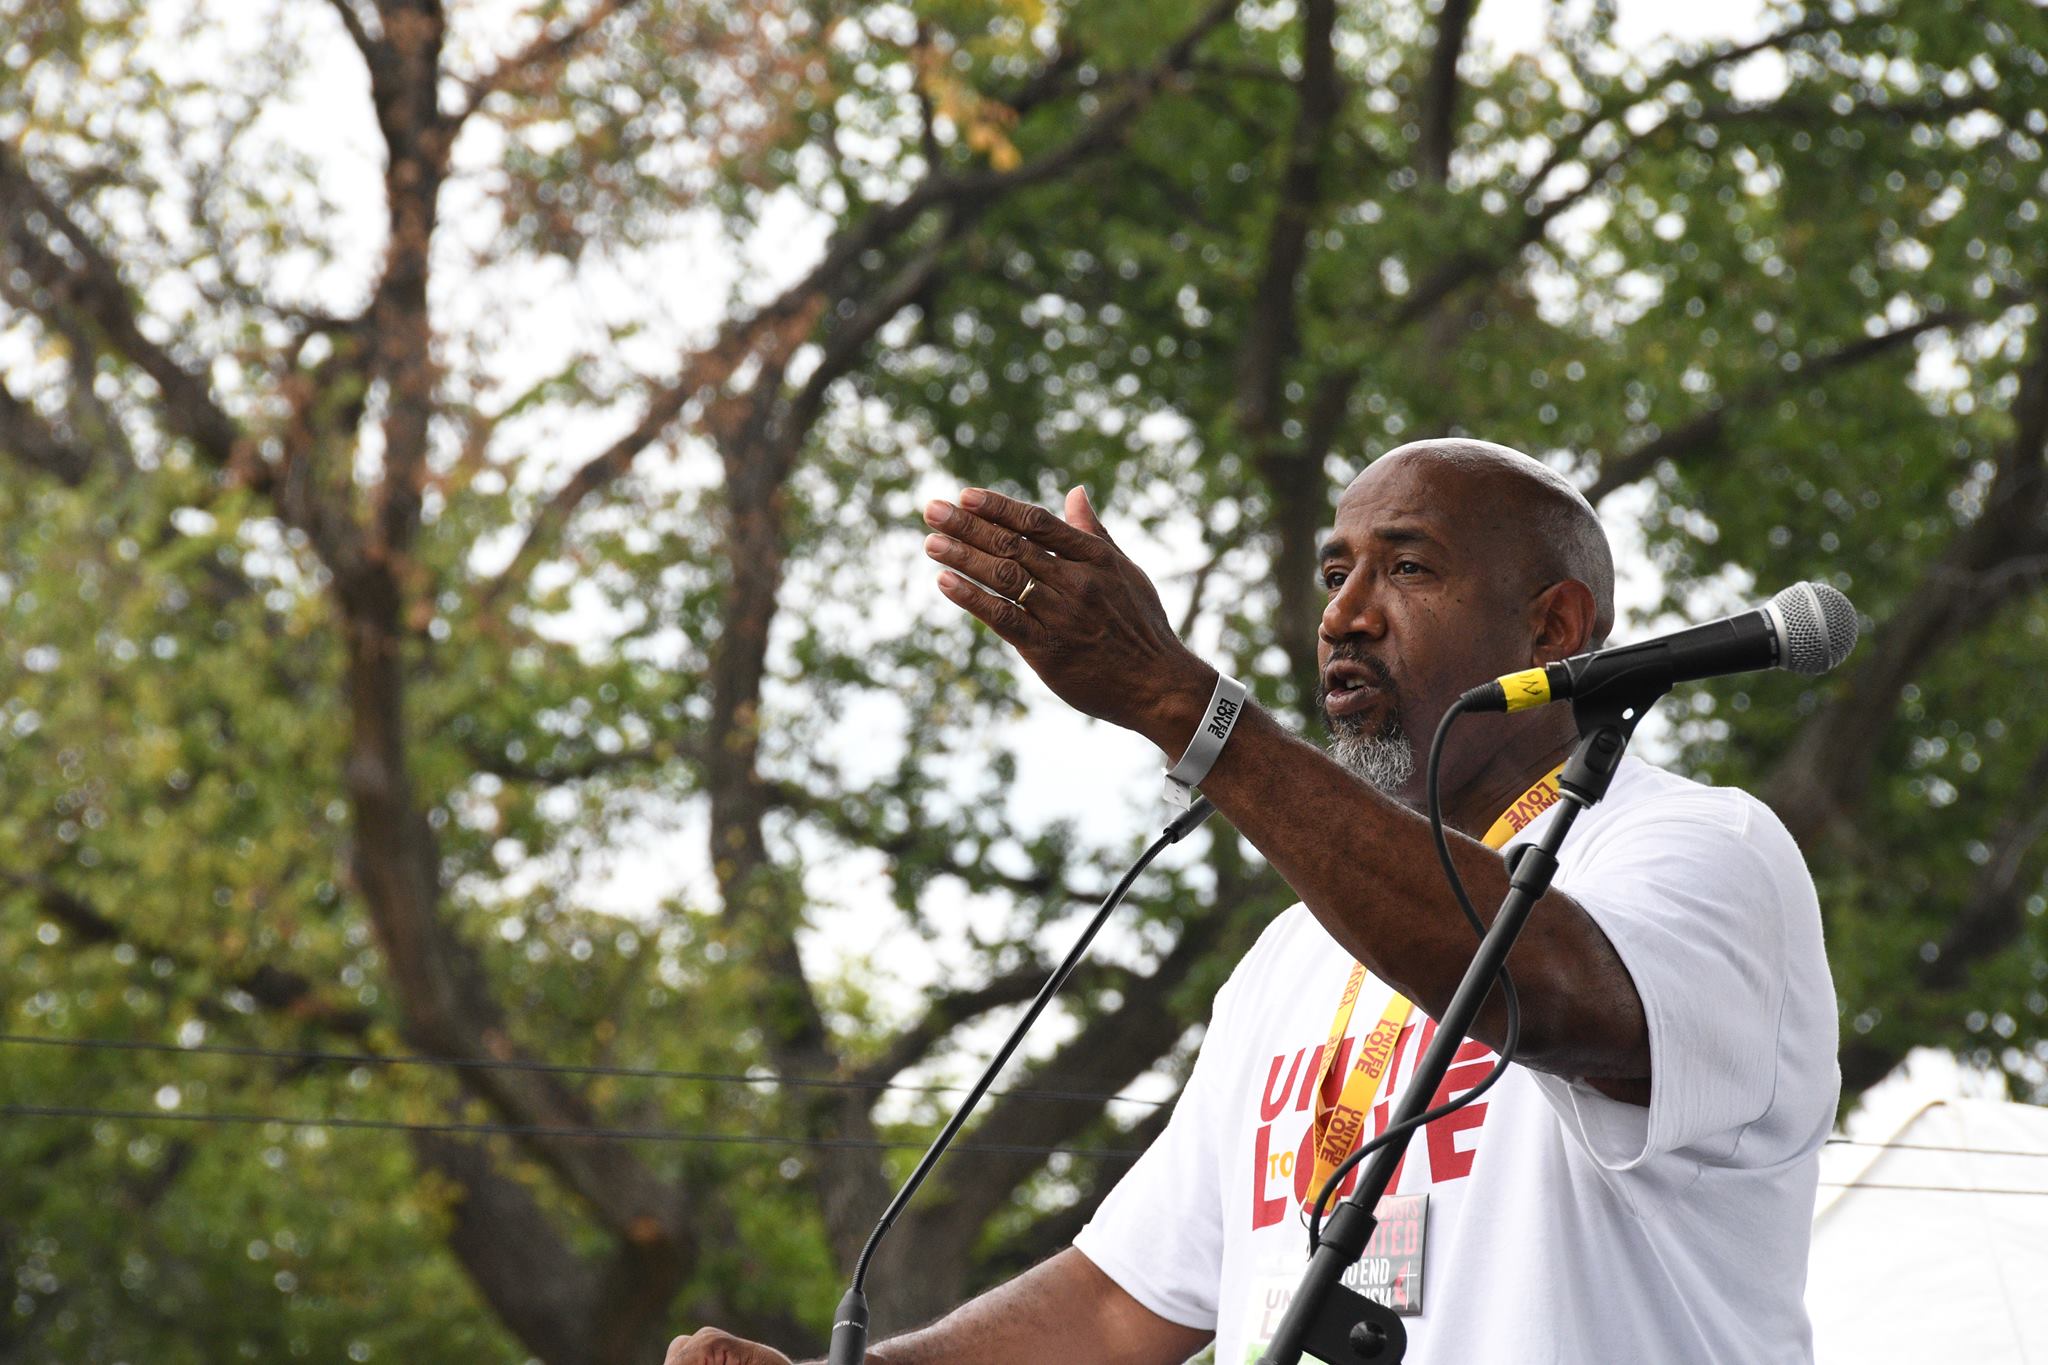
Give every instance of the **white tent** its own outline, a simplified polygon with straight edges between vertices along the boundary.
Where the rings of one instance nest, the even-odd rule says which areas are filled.
[[[1823,1164],[1823,1184],[1815,1222],[1806,1301],[1813,1320],[1818,1365],[1860,1365],[1889,1360],[1964,1362],[1975,1365],[2048,1365],[2048,1108],[1983,1100],[1946,1100],[1928,1104],[1881,1146],[1831,1147]]]

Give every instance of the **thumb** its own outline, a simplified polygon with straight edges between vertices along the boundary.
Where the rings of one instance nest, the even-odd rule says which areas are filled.
[[[1113,540],[1095,513],[1085,487],[1077,485],[1067,493],[1065,501],[1065,520],[1076,528],[1114,544]]]

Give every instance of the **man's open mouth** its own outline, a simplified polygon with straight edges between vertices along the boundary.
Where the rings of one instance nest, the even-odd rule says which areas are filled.
[[[1323,707],[1329,718],[1336,719],[1357,714],[1373,707],[1388,697],[1390,690],[1383,671],[1363,662],[1342,660],[1332,662],[1326,667],[1323,677],[1324,686]]]

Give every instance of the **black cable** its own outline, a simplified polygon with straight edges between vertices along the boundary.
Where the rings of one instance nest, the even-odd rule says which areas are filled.
[[[1035,1021],[1079,963],[1093,939],[1139,876],[1168,845],[1177,842],[1206,820],[1214,808],[1206,798],[1197,798],[1191,807],[1176,819],[1150,844],[1108,894],[1060,964],[1056,967],[1011,1033],[883,1213],[857,1259],[847,1297],[848,1301],[862,1298],[865,1276],[877,1246],[936,1164]]]
[[[109,1109],[74,1106],[0,1105],[0,1117],[60,1117],[239,1124],[275,1123],[287,1126],[383,1129],[398,1131],[458,1131],[489,1135],[530,1136],[545,1135],[691,1143],[754,1143],[763,1145],[845,1147],[884,1150],[920,1150],[919,1142],[872,1139],[810,1139],[764,1134],[723,1134],[662,1130],[632,1130],[596,1127],[571,1129],[484,1123],[444,1124],[331,1117]],[[1825,1140],[1823,1145],[2003,1158],[2048,1159],[2048,1150],[1980,1148],[1934,1144],[1891,1143],[1838,1137]],[[1065,1155],[1102,1159],[1133,1159],[1142,1153],[1134,1149],[1057,1147],[1028,1145],[967,1143],[953,1147],[952,1151],[1033,1155]],[[1856,1182],[1820,1181],[1823,1187],[1949,1189],[1958,1187],[1860,1185]],[[2043,1193],[2048,1191],[1992,1191],[1983,1192]],[[1028,1093],[989,1091],[990,1095]]]
[[[1504,960],[1496,978],[1501,984],[1506,1013],[1503,1045],[1494,1066],[1478,1084],[1457,1098],[1392,1126],[1357,1148],[1334,1168],[1315,1198],[1308,1220],[1310,1254],[1314,1256],[1324,1215],[1337,1189],[1360,1162],[1389,1143],[1476,1101],[1499,1081],[1513,1059],[1519,1044],[1520,1020],[1518,996]],[[1432,835],[1441,866],[1457,903],[1481,941],[1488,929],[1471,903],[1452,857],[1441,813],[1440,764],[1446,738],[1454,720],[1467,709],[1468,699],[1460,696],[1443,715],[1433,737],[1426,762],[1426,806]]]
[[[705,1145],[740,1145],[875,1150],[919,1150],[919,1142],[848,1138],[808,1138],[771,1134],[690,1132],[678,1130],[524,1125],[458,1121],[405,1121],[346,1117],[119,1109],[72,1106],[0,1104],[0,1118],[64,1118],[233,1125],[277,1125],[287,1127],[610,1140]],[[1130,1160],[1141,1154],[1136,1150],[1059,1147],[990,1143],[966,1143],[955,1150],[985,1154],[1012,1155],[1064,1155]]]
[[[256,1126],[273,1124],[286,1127],[497,1135],[534,1135],[701,1144],[863,1149],[868,1150],[915,1150],[919,1144],[875,1139],[796,1138],[780,1135],[698,1133],[662,1130],[574,1129],[459,1122],[416,1122],[351,1118],[109,1109],[75,1106],[0,1105],[0,1118],[66,1118]],[[1060,1155],[1130,1161],[1143,1153],[1129,1149],[1097,1149],[969,1142],[948,1149],[955,1152],[1000,1155]],[[1864,1182],[1853,1181],[1818,1181],[1822,1188],[1985,1195],[2048,1196],[2048,1189],[2036,1189]],[[1920,1147],[1911,1149],[1989,1155],[2048,1156],[2041,1152],[1986,1152],[1968,1148]]]
[[[150,1041],[0,1033],[0,1045],[46,1046],[71,1049],[227,1056],[327,1064],[436,1067],[667,1080],[841,1090],[935,1094],[959,1093],[968,1087],[953,1085],[923,1085],[823,1077],[790,1076],[481,1058],[447,1057],[418,1054],[383,1054],[322,1050],[277,1049],[246,1045],[208,1044],[188,1045]],[[1023,1088],[988,1092],[995,1096],[1047,1101],[1118,1102],[1160,1107],[1171,1101],[1146,1099],[1114,1093]]]
[[[1520,1028],[1519,1001],[1505,960],[1496,978],[1501,984],[1507,1016],[1503,1046],[1494,1065],[1479,1083],[1456,1099],[1393,1126],[1363,1144],[1337,1165],[1318,1192],[1309,1215],[1309,1248],[1312,1256],[1319,1244],[1321,1224],[1334,1193],[1362,1160],[1396,1139],[1475,1102],[1501,1079],[1518,1049]],[[1467,709],[1469,698],[1461,697],[1445,712],[1432,739],[1426,766],[1427,813],[1439,862],[1461,911],[1482,941],[1487,929],[1470,900],[1451,854],[1441,812],[1440,765],[1446,737],[1455,719]],[[1970,1152],[1974,1149],[1860,1142],[1836,1137],[1823,1145],[1854,1145],[1907,1150]],[[1841,1187],[1965,1193],[1958,1187],[1901,1185],[1858,1185],[1850,1181]],[[1998,1194],[2048,1194],[2048,1190],[1987,1190],[1970,1192]],[[2009,1151],[1975,1155],[2048,1156],[2045,1152]],[[1827,1187],[1839,1182],[1819,1182]]]

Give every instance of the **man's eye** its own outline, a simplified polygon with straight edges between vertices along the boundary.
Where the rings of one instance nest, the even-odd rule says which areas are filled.
[[[1415,561],[1403,560],[1396,562],[1393,566],[1393,572],[1397,575],[1410,575],[1424,571],[1424,566]]]
[[[1342,570],[1329,570],[1322,575],[1322,583],[1326,590],[1333,593],[1341,588],[1346,576]]]

